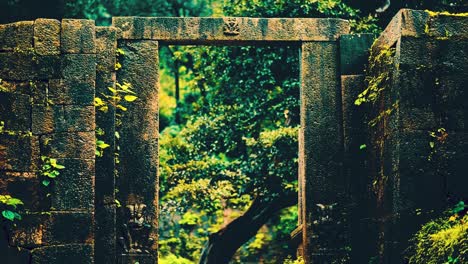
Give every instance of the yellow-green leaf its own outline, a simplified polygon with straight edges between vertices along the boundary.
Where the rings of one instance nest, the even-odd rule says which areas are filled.
[[[131,102],[135,101],[137,98],[137,96],[129,95],[125,95],[124,98],[126,101]]]

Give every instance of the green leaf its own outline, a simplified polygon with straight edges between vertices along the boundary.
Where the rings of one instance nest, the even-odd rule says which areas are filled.
[[[432,150],[435,146],[435,143],[431,141],[432,142],[429,142],[430,147]]]
[[[14,213],[14,217],[19,220],[22,220],[22,216],[19,214],[15,212]]]
[[[456,214],[464,210],[465,208],[465,206],[464,201],[460,201],[460,202],[456,204],[454,208],[452,209],[452,213]]]
[[[15,216],[14,212],[13,212],[9,210],[6,210],[2,211],[2,213],[3,217],[11,221],[13,221],[15,217]]]
[[[65,167],[65,166],[58,164],[55,165],[57,166],[53,166],[57,169],[64,169]]]
[[[366,144],[361,144],[363,145],[360,145],[359,149],[362,150],[366,148],[367,148]]]
[[[16,208],[17,205],[21,205],[25,204],[19,199],[15,198],[11,198],[7,200],[6,204],[9,205],[14,206]]]
[[[104,149],[110,146],[110,145],[101,140],[97,140],[96,143],[97,147],[101,149]]]
[[[47,186],[45,187],[49,186],[50,182],[50,180],[49,179],[45,179],[42,181],[42,185]]]
[[[118,93],[117,92],[117,90],[111,87],[108,87],[109,90],[114,94]]]
[[[135,101],[138,97],[133,95],[125,95],[124,98],[126,101],[131,102]]]

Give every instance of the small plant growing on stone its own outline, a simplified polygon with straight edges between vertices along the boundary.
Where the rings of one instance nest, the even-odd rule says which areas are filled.
[[[18,205],[22,205],[24,204],[20,199],[12,197],[13,196],[7,195],[0,195],[0,208],[3,219],[4,218],[11,221],[14,221],[15,219],[20,220],[22,219],[21,215],[18,213],[16,211]]]
[[[58,164],[56,159],[51,158],[46,156],[42,156],[41,158],[42,162],[42,166],[40,172],[42,177],[44,178],[41,183],[45,186],[49,186],[51,182],[51,180],[56,178],[60,174],[59,170],[61,170],[65,168],[65,166]]]
[[[97,110],[104,112],[107,112],[109,109],[109,105],[113,106],[117,111],[127,111],[127,108],[121,102],[133,102],[138,98],[135,93],[132,89],[131,83],[125,82],[123,84],[117,83],[115,88],[111,87],[108,87],[108,90],[112,93],[108,94],[100,94],[104,97],[95,97],[94,104]],[[96,138],[96,157],[102,157],[105,149],[111,146],[102,140]],[[102,136],[105,132],[99,128],[95,130],[97,136]],[[116,112],[116,125],[119,126],[120,122],[119,120],[120,114]],[[119,136],[117,131],[115,135],[118,140]]]

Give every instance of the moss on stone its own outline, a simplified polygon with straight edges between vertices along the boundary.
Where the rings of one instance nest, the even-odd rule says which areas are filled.
[[[461,263],[468,263],[468,215],[461,217],[457,215],[451,215],[433,220],[425,224],[415,235],[412,240],[412,245],[410,249],[409,263],[412,264]]]
[[[391,73],[390,68],[393,64],[393,58],[395,54],[395,48],[391,48],[387,47],[382,49],[376,53],[374,52],[370,54],[368,68],[366,69],[367,75],[365,80],[368,85],[364,91],[360,93],[354,103],[359,106],[364,103],[372,103],[376,102],[379,96],[391,80]]]

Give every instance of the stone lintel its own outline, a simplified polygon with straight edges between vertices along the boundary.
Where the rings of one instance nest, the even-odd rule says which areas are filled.
[[[278,42],[291,43],[305,41],[334,41],[342,34],[350,33],[349,22],[341,19],[327,18],[250,18],[243,17],[233,18],[208,18],[190,17],[184,18],[162,17],[113,17],[113,26],[122,29],[121,39],[140,39],[157,40],[165,44],[216,44],[231,45],[248,43],[257,44],[261,44],[265,42]]]
[[[439,13],[419,10],[401,9],[393,18],[373,45],[373,49],[385,48],[393,46],[400,37],[418,37],[416,38],[428,37],[441,39],[450,38],[460,38],[464,39],[468,38],[468,16],[459,14]]]

